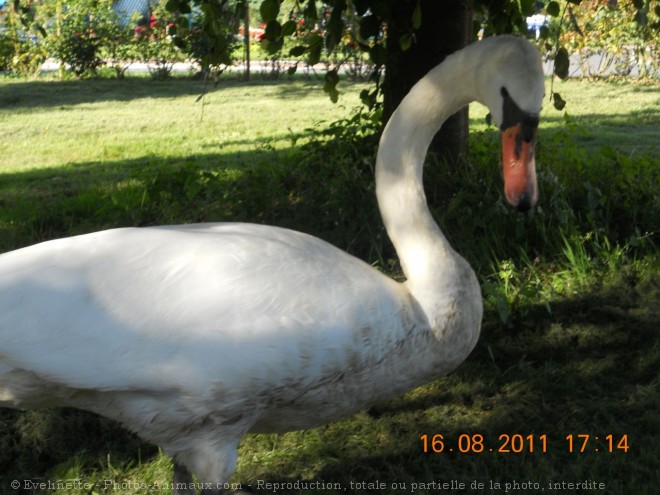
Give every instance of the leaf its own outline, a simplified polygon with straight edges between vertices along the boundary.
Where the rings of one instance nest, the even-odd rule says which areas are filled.
[[[632,2],[635,8],[638,9],[643,9],[644,7],[644,0],[633,0]]]
[[[326,44],[328,52],[332,52],[337,44],[340,43],[344,28],[343,16],[346,5],[345,0],[336,0],[329,20],[327,25],[326,38]]]
[[[191,9],[188,0],[168,0],[165,6],[166,10],[172,13],[189,14],[191,13]]]
[[[498,314],[500,318],[501,322],[506,324],[509,319],[510,313],[510,306],[508,301],[504,295],[498,293],[496,305]]]
[[[568,9],[569,14],[569,18],[571,22],[571,24],[573,28],[580,36],[584,36],[583,32],[579,26],[577,19],[574,14],[572,9]]]
[[[559,93],[553,92],[552,95],[553,103],[554,107],[558,110],[562,110],[564,109],[566,105],[566,101],[562,99],[562,98]]]
[[[408,33],[403,35],[399,38],[399,45],[402,52],[405,52],[409,50],[412,44],[413,39],[413,35],[412,33]]]
[[[421,3],[419,0],[413,12],[412,19],[413,30],[418,30],[421,26],[422,20],[422,16]]]
[[[560,12],[560,7],[557,1],[552,1],[547,4],[546,9],[546,13],[551,16],[554,17],[558,17]]]
[[[520,0],[520,4],[521,10],[522,15],[526,17],[528,16],[532,16],[534,14],[535,0]]]
[[[646,11],[642,9],[641,9],[636,12],[636,13],[634,17],[635,22],[640,26],[643,27],[647,25],[648,18],[647,15]]]
[[[267,23],[271,21],[275,20],[279,12],[280,6],[278,0],[263,0],[259,8],[262,19],[262,21]]]
[[[273,40],[265,39],[262,41],[262,45],[270,55],[273,55],[280,51],[284,43],[284,39],[280,37],[279,39]]]
[[[376,65],[381,66],[385,64],[386,60],[386,51],[383,46],[379,44],[375,44],[369,51],[370,58]]]
[[[324,91],[329,94],[332,102],[335,103],[338,101],[338,96],[339,94],[336,88],[339,81],[339,77],[336,70],[331,70],[326,73],[325,78]]]
[[[309,0],[307,5],[304,11],[304,15],[307,21],[308,19],[312,24],[318,21],[318,14],[317,12],[315,0]]]
[[[267,23],[265,29],[265,33],[266,39],[271,41],[275,41],[281,38],[282,32],[282,27],[277,20],[272,20]]]
[[[353,4],[357,14],[362,17],[369,9],[370,7],[369,3],[370,4],[369,0],[353,0]]]
[[[580,5],[580,4],[582,0],[568,0],[568,2],[573,4],[576,5]]]
[[[317,33],[313,33],[310,38],[310,41],[307,49],[308,51],[308,59],[307,61],[309,65],[314,65],[319,63],[321,55],[323,44],[323,40],[321,36]]]
[[[32,29],[40,34],[42,38],[46,38],[47,36],[47,32],[41,24],[37,23],[35,23],[32,27]]]
[[[377,36],[380,30],[381,23],[375,16],[371,15],[362,18],[360,22],[360,37],[364,40]]]
[[[299,57],[303,55],[307,50],[307,48],[299,45],[294,47],[290,49],[289,55],[293,57]]]
[[[369,108],[371,108],[376,104],[377,98],[377,90],[370,92],[366,89],[363,89],[360,93],[360,99],[363,104]]]
[[[290,66],[287,70],[287,74],[291,76],[291,75],[295,74],[297,70],[298,65],[297,63],[292,66]]]
[[[286,37],[290,36],[296,32],[297,26],[296,22],[292,20],[289,20],[282,25],[281,34],[282,36]]]
[[[570,62],[569,57],[567,50],[563,47],[559,48],[555,57],[554,64],[554,73],[562,79],[567,79],[569,71]]]

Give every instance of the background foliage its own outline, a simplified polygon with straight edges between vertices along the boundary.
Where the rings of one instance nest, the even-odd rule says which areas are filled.
[[[260,59],[287,60],[286,70],[291,74],[301,66],[311,66],[323,61],[328,62],[325,89],[332,98],[337,97],[338,69],[349,62],[354,73],[366,74],[365,63],[373,81],[378,83],[387,56],[385,45],[387,27],[398,3],[410,4],[410,19],[397,19],[400,49],[405,52],[416,42],[415,33],[423,22],[434,22],[425,16],[419,0],[254,0],[221,0],[213,3],[196,0],[170,0],[156,3],[146,17],[136,16],[127,23],[123,14],[115,12],[112,0],[60,0],[53,2],[14,2],[7,4],[0,32],[0,68],[28,75],[36,74],[41,63],[49,56],[58,59],[79,78],[94,75],[102,65],[113,67],[117,77],[122,77],[126,68],[136,60],[154,63],[153,77],[167,76],[174,62],[193,59],[203,70],[221,69],[243,58],[243,39],[238,36],[239,26],[245,33],[246,7],[251,9],[252,25],[262,28],[264,33],[253,41],[252,49]],[[552,21],[540,31],[539,47],[555,60],[555,73],[562,78],[568,76],[570,54],[575,52],[581,62],[582,74],[591,78],[629,75],[634,66],[639,77],[656,78],[659,70],[660,8],[656,0],[547,1],[473,0],[474,37],[513,32],[528,36],[525,18],[536,13],[547,14]],[[599,66],[586,63],[594,52],[605,54]],[[373,104],[376,93],[372,90],[363,93],[364,103]],[[282,67],[276,63],[276,76]]]

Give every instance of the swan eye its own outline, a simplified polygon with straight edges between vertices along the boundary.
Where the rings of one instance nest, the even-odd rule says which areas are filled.
[[[502,97],[506,98],[509,97],[509,94],[506,88],[504,87],[502,87],[500,92],[501,92]]]

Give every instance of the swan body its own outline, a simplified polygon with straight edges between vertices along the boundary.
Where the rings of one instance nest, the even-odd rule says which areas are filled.
[[[393,397],[451,371],[467,357],[477,342],[483,310],[478,280],[466,261],[453,250],[426,208],[421,176],[427,146],[445,118],[473,99],[485,102],[514,150],[505,156],[513,169],[531,161],[531,172],[515,171],[509,201],[517,207],[536,201],[533,167],[533,136],[527,139],[540,110],[544,87],[539,53],[528,42],[507,36],[482,41],[454,54],[419,82],[393,115],[381,139],[376,168],[377,197],[385,225],[398,254],[407,280],[398,284],[361,261],[315,237],[277,227],[232,223],[117,229],[51,241],[0,255],[0,407],[29,408],[68,406],[92,411],[116,420],[162,448],[204,482],[226,483],[235,468],[238,442],[246,432],[281,432],[317,426],[343,417],[374,403]],[[519,114],[512,127],[503,127],[508,121],[507,96]]]

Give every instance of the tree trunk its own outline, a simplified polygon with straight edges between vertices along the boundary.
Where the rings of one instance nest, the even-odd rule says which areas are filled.
[[[415,32],[412,44],[407,51],[402,51],[399,42],[401,36],[411,33],[413,12],[417,3],[409,0],[396,0],[390,17],[393,21],[388,25],[387,50],[388,56],[384,83],[384,110],[383,121],[387,121],[400,102],[414,84],[432,68],[439,64],[448,55],[467,45],[472,40],[472,22],[473,4],[472,0],[420,0],[421,8],[421,27]],[[455,163],[467,152],[468,140],[468,113],[467,108],[449,118],[436,136],[430,149],[441,157]]]

